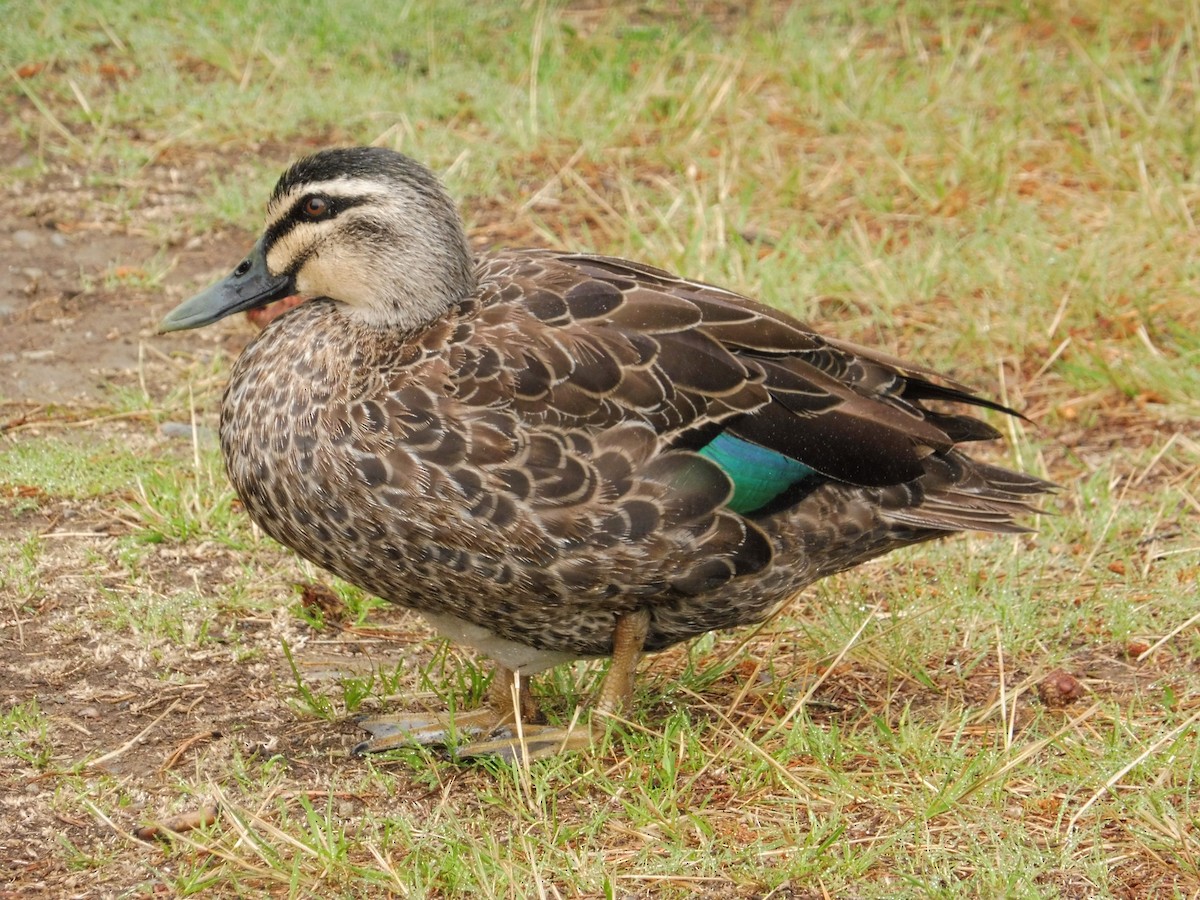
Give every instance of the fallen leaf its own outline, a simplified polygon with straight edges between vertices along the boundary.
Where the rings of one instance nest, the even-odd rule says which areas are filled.
[[[137,837],[143,840],[166,840],[174,833],[182,833],[215,823],[217,816],[217,807],[209,805],[199,809],[183,813],[167,818],[160,822],[141,827],[135,833]]]

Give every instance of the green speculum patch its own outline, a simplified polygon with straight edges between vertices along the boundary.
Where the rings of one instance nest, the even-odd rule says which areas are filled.
[[[816,474],[815,470],[803,463],[777,452],[723,432],[697,452],[716,463],[733,481],[734,493],[728,504],[729,508],[741,514],[748,514],[760,509],[800,482]]]

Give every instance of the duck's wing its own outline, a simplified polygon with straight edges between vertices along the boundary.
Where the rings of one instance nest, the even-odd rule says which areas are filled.
[[[526,415],[554,425],[601,428],[634,420],[652,425],[664,447],[699,450],[721,433],[782,454],[833,480],[863,486],[886,486],[921,476],[924,458],[963,442],[1000,437],[995,429],[975,417],[927,406],[928,401],[957,403],[1016,413],[926,369],[851,343],[826,338],[781,312],[719,288],[679,278],[661,270],[613,258],[539,253],[505,255],[492,262],[494,315],[511,321],[513,341],[494,347],[500,357],[495,368],[511,372],[517,407]]]

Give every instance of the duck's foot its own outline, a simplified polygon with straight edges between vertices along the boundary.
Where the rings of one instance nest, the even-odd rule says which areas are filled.
[[[380,752],[406,746],[453,746],[462,738],[488,738],[504,731],[511,731],[519,716],[522,722],[536,723],[541,719],[527,680],[519,678],[514,671],[497,665],[484,706],[477,709],[453,714],[423,713],[406,713],[361,718],[355,722],[372,736],[355,746],[351,752],[355,755]]]
[[[523,726],[519,734],[512,726],[506,726],[499,734],[487,739],[470,742],[457,748],[453,754],[456,759],[464,760],[496,758],[512,763],[528,760],[545,759],[567,752],[588,749],[598,735],[594,727],[586,723],[579,723],[572,727],[541,725]]]
[[[381,752],[407,746],[450,746],[463,737],[489,736],[505,725],[505,717],[488,706],[456,714],[414,713],[366,717],[356,720],[356,724],[372,736],[351,748],[353,756]]]
[[[636,670],[649,627],[649,614],[643,611],[620,615],[616,622],[612,662],[603,682],[590,721],[575,722],[568,726],[526,725],[506,725],[501,734],[469,743],[457,749],[456,758],[465,759],[488,757],[505,759],[510,762],[548,758],[561,753],[587,749],[604,736],[606,718],[621,709],[631,708]]]
[[[612,663],[602,685],[591,721],[576,722],[564,727],[538,724],[538,709],[530,693],[528,681],[504,666],[497,666],[485,707],[453,715],[412,713],[363,718],[356,723],[372,736],[354,747],[352,753],[360,755],[415,745],[453,746],[461,736],[472,739],[453,748],[455,759],[499,758],[509,761],[546,758],[565,752],[586,749],[604,733],[603,718],[631,704],[635,672],[650,622],[648,613],[641,611],[617,616]]]
[[[459,760],[498,758],[511,762],[527,759],[549,758],[560,753],[586,749],[592,744],[594,729],[586,723],[579,723],[572,727],[524,724],[519,731],[511,722],[497,724],[496,712],[488,707],[452,716],[405,714],[360,719],[356,724],[372,735],[351,749],[353,755],[365,755],[415,745],[448,747],[453,758]]]

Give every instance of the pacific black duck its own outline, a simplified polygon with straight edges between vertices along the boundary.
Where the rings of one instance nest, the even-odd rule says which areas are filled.
[[[620,259],[532,249],[472,256],[455,205],[431,171],[405,156],[379,147],[321,151],[292,165],[274,186],[263,235],[233,273],[165,317],[162,331],[196,328],[296,293],[312,298],[270,323],[236,360],[221,408],[220,437],[231,481],[251,517],[273,538],[353,584],[422,613],[442,635],[476,648],[497,663],[486,707],[454,718],[414,715],[368,720],[366,750],[445,739],[449,727],[478,736],[467,753],[540,754],[587,743],[591,728],[537,727],[527,677],[567,660],[613,657],[595,708],[606,714],[631,701],[638,656],[714,630],[760,622],[805,585],[894,549],[968,529],[1014,533],[1046,481],[970,459],[957,445],[1000,436],[979,419],[945,408],[947,402],[1013,412],[919,366],[815,332],[781,312],[720,288]],[[521,742],[507,727],[520,717]]]

